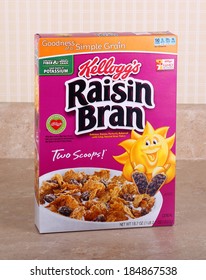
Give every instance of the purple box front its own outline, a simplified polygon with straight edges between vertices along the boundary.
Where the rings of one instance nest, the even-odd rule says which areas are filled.
[[[177,55],[175,51],[177,37],[171,33],[155,34],[146,35],[124,34],[118,39],[121,44],[122,48],[129,48],[131,36],[134,42],[133,50],[119,50],[103,51],[110,42],[118,37],[97,36],[96,41],[100,40],[102,47],[91,47],[85,51],[78,52],[80,45],[88,43],[88,36],[45,36],[37,35],[35,40],[36,48],[36,118],[36,184],[35,188],[36,196],[36,224],[40,232],[51,232],[102,229],[132,227],[142,227],[172,225],[174,221],[175,203],[175,158],[176,101]],[[151,50],[141,50],[140,43],[145,38],[145,43],[152,42]],[[63,45],[58,46],[58,41],[69,42],[72,48],[60,50]],[[50,54],[50,48],[57,49],[57,53]],[[49,55],[41,55],[47,47]]]

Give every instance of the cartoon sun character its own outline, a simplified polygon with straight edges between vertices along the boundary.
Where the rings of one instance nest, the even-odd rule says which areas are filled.
[[[131,138],[120,143],[119,146],[123,147],[126,151],[126,152],[118,156],[113,157],[116,161],[124,165],[123,170],[123,175],[129,182],[134,180],[133,172],[137,172],[142,175],[137,179],[140,180],[146,180],[145,184],[150,184],[152,189],[159,179],[161,179],[158,188],[164,184],[169,183],[175,176],[175,166],[176,158],[174,154],[171,150],[173,146],[175,139],[175,134],[168,138],[166,138],[167,132],[170,127],[162,127],[155,130],[149,122],[147,122],[142,136],[133,130],[131,133]]]

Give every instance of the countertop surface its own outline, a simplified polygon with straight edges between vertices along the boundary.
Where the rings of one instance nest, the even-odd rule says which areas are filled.
[[[32,159],[0,159],[0,189],[1,193],[0,198],[0,259],[113,259],[195,259],[206,259],[206,189],[204,173],[206,169],[206,160],[183,160],[177,162],[176,209],[176,221],[174,226],[170,227],[138,228],[93,231],[39,234],[34,224],[34,193],[33,189],[34,173],[34,165]]]

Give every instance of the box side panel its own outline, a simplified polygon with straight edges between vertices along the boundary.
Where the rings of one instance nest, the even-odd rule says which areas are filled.
[[[35,223],[38,228],[39,228],[39,52],[38,48],[39,40],[39,36],[40,35],[36,34],[34,40],[35,48],[35,55],[34,60],[35,60],[34,64],[35,66],[35,78],[34,85],[35,83],[34,92],[34,118],[35,122],[34,124],[35,148],[34,155],[35,175],[34,181],[35,201]]]

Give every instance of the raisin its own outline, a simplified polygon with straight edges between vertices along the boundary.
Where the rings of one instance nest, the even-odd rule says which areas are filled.
[[[84,184],[85,182],[86,184],[87,179],[85,176],[80,182],[83,186]]]
[[[127,194],[123,194],[122,197],[125,201],[134,201],[134,196],[131,194],[125,193]]]
[[[58,212],[61,214],[65,216],[70,216],[71,212],[72,214],[72,209],[66,206],[61,206],[60,208],[59,206]]]
[[[141,210],[141,216],[147,215],[149,212],[147,209],[143,208]]]
[[[86,191],[82,193],[81,196],[81,200],[86,201],[90,200],[89,199],[90,194],[89,191]]]
[[[58,184],[58,181],[56,180],[46,180],[46,182],[51,183]]]
[[[56,199],[56,196],[53,194],[48,194],[44,196],[44,200],[49,203],[50,203]]]
[[[70,183],[75,185],[79,185],[79,182],[75,179],[70,179],[69,183],[70,181]]]
[[[94,220],[94,222],[105,222],[106,220],[105,216],[102,214],[98,215]]]
[[[137,187],[140,194],[142,194],[146,193],[148,185],[148,182],[146,177],[145,174],[141,173],[137,171],[133,172],[132,176],[133,180]]]
[[[108,184],[106,180],[105,179],[101,179],[100,181],[107,189]]]
[[[154,196],[159,189],[165,181],[166,179],[166,175],[162,174],[156,174],[158,175],[154,176],[148,186],[147,192],[150,196]]]

